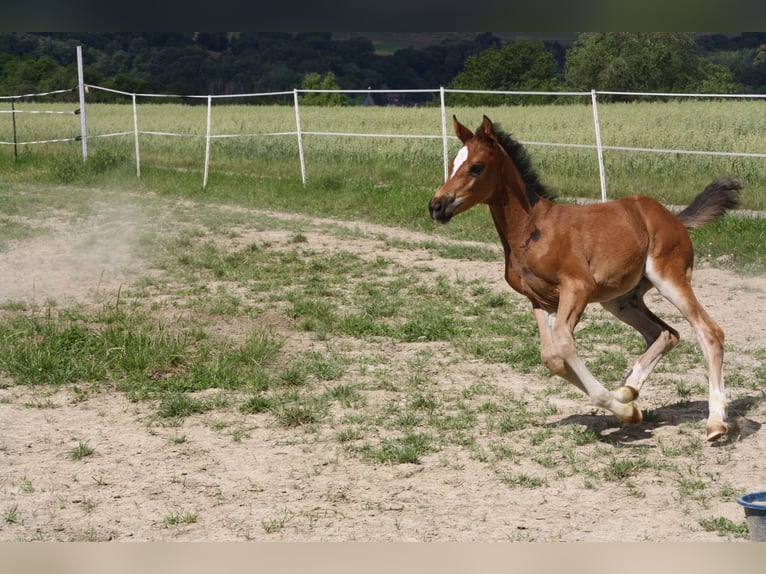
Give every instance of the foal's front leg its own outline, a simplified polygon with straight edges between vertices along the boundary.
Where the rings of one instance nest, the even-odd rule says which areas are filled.
[[[642,413],[635,405],[623,403],[613,395],[593,376],[577,353],[573,335],[574,328],[580,317],[583,309],[562,313],[562,305],[560,304],[558,313],[551,313],[540,308],[535,308],[534,313],[541,336],[541,357],[543,362],[551,371],[572,383],[586,393],[594,405],[608,410],[624,422],[635,424],[642,422]],[[570,308],[565,306],[564,311]]]

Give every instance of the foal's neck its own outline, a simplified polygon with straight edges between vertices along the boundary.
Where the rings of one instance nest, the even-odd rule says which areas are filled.
[[[535,205],[539,202],[546,200],[531,191],[527,192],[527,185],[514,165],[509,160],[504,173],[500,179],[496,191],[488,202],[489,208],[506,254],[510,253],[514,235],[525,236],[526,224]]]

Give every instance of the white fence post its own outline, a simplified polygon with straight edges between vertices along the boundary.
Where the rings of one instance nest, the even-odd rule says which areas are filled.
[[[600,131],[600,127],[597,108],[597,104],[596,89],[591,90],[592,104],[595,128],[597,152],[600,180],[602,202],[606,202],[607,200],[604,163],[603,162],[603,154]]]
[[[298,89],[293,89],[294,97],[294,102],[296,122],[296,130],[298,141],[299,157],[301,170],[302,184],[306,186],[306,177],[304,157],[302,138],[300,116],[299,110]]]
[[[211,118],[212,96],[208,95],[207,100],[207,115],[206,138],[205,160],[203,182],[203,188],[205,188],[207,184],[208,178],[210,152],[211,132]]]
[[[82,47],[78,45],[76,50],[78,73],[79,100],[80,104],[81,136],[83,162],[87,161],[88,156],[87,137],[86,111],[85,100],[85,91],[84,76],[82,58]]]
[[[140,177],[140,164],[139,141],[139,135],[137,115],[136,94],[132,94],[133,116],[134,130],[135,150],[136,170],[136,174],[139,179]]]
[[[440,88],[440,97],[441,117],[442,129],[443,151],[444,182],[446,182],[449,176],[448,169],[449,158],[447,128],[445,101],[445,90],[442,85]]]

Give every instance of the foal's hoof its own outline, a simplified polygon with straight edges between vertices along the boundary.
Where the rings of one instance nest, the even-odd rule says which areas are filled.
[[[624,404],[628,404],[632,402],[638,398],[639,394],[638,390],[628,385],[624,385],[617,388],[611,392],[612,396],[619,402]]]
[[[706,428],[707,440],[709,442],[713,442],[717,440],[726,435],[728,428],[726,424],[722,422],[717,422],[715,423],[708,423]]]
[[[624,416],[619,417],[622,422],[629,424],[640,424],[643,419],[642,411],[634,405],[628,405],[626,406],[631,409],[631,413]]]

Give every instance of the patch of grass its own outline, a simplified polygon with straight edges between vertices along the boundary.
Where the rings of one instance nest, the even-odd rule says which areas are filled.
[[[388,428],[395,428],[407,432],[418,426],[422,423],[422,418],[413,412],[404,412],[399,414],[389,421],[387,425]]]
[[[501,473],[500,479],[505,484],[516,487],[531,488],[540,488],[548,485],[547,481],[545,478],[532,475],[523,472],[514,474],[510,473]]]
[[[256,414],[268,412],[275,408],[276,401],[271,397],[260,395],[256,395],[247,400],[240,408],[240,411],[244,413]]]
[[[524,453],[508,445],[499,443],[492,443],[490,446],[493,453],[498,461],[506,460],[517,465]]]
[[[284,343],[283,339],[275,335],[265,328],[260,327],[253,330],[250,334],[245,344],[236,354],[235,358],[242,362],[247,363],[249,362],[258,366],[264,366],[279,355]]]
[[[279,424],[288,428],[303,427],[318,423],[326,417],[328,413],[327,404],[323,400],[312,397],[303,397],[293,402],[289,402],[281,404],[272,410]]]
[[[589,444],[597,443],[601,439],[599,432],[592,428],[587,427],[585,428],[575,428],[565,436],[571,439],[576,446],[583,446]]]
[[[25,403],[24,406],[29,408],[44,409],[55,409],[61,407],[50,399],[37,399],[30,402]]]
[[[381,463],[388,464],[419,464],[422,456],[437,450],[433,437],[424,433],[408,433],[401,437],[395,438],[388,438],[381,441],[379,445],[375,447],[368,445],[361,449],[370,458]]]
[[[21,477],[21,489],[23,493],[29,494],[35,492],[35,488],[30,479],[25,476]]]
[[[277,516],[269,519],[265,519],[261,522],[265,533],[272,534],[279,532],[284,529],[287,524],[293,519],[294,515],[286,508]]]
[[[604,478],[611,481],[622,481],[634,476],[642,470],[651,467],[650,462],[645,455],[634,455],[624,458],[620,458],[612,457],[607,463],[602,472]]]
[[[254,328],[243,343],[235,344],[228,340],[207,341],[194,325],[177,324],[170,326],[156,320],[137,308],[125,312],[118,306],[108,306],[90,316],[63,308],[56,314],[49,308],[44,314],[34,313],[0,318],[0,370],[8,374],[16,384],[37,385],[59,385],[93,381],[114,381],[118,389],[127,392],[134,400],[213,388],[230,389],[249,387],[255,390],[267,388],[269,376],[267,369],[281,353],[283,340],[261,327]],[[163,408],[166,414],[176,398],[165,398]],[[53,408],[55,404],[48,402],[33,405],[41,408]]]
[[[532,409],[522,401],[516,400],[508,400],[508,405],[503,408],[494,425],[501,434],[506,434],[536,426],[541,422],[540,414]]]
[[[332,381],[339,380],[345,373],[348,361],[338,354],[334,353],[326,353],[310,352],[303,355],[301,361],[306,373],[314,376],[321,381]]]
[[[453,313],[446,309],[429,307],[417,310],[406,320],[401,329],[401,339],[408,342],[425,341],[447,341],[452,339],[464,329],[463,321]]]
[[[722,266],[752,273],[762,272],[766,261],[766,218],[755,218],[731,216],[727,216],[703,227],[690,230],[697,257],[703,260],[713,260],[717,266]],[[747,188],[742,195],[747,195]]]
[[[707,532],[715,532],[720,536],[724,537],[743,538],[748,538],[749,534],[747,523],[745,522],[736,523],[725,517],[711,517],[699,521],[700,526]]]
[[[433,392],[426,392],[418,391],[411,395],[408,406],[412,409],[417,410],[422,410],[431,413],[437,409],[439,403]]]
[[[412,242],[399,239],[387,239],[386,244],[393,247],[409,249],[424,249],[432,252],[439,257],[447,259],[466,260],[502,263],[502,252],[499,247],[476,245],[462,245],[458,243],[447,243],[432,241],[428,241]]]
[[[356,428],[349,428],[336,432],[336,440],[341,443],[347,443],[356,441],[364,438],[364,433],[360,429]]]
[[[282,384],[288,387],[298,387],[306,385],[308,381],[307,371],[305,365],[299,362],[292,362],[280,375],[280,380]]]
[[[94,448],[89,445],[88,442],[84,442],[80,441],[77,446],[72,449],[68,453],[68,457],[74,460],[81,460],[88,457],[93,456],[96,452]]]
[[[164,521],[166,525],[172,526],[192,524],[196,523],[198,521],[199,517],[198,513],[190,511],[170,511],[165,517]]]
[[[13,312],[16,311],[25,311],[29,309],[29,304],[25,301],[7,301],[0,304],[0,310],[9,311]]]
[[[310,331],[327,331],[336,321],[337,306],[331,302],[310,298],[303,296],[295,296],[292,301],[292,305],[288,315],[295,319],[299,319],[301,327],[305,330]]]
[[[356,384],[340,384],[325,391],[324,396],[328,401],[336,401],[345,407],[362,407],[366,405],[366,400],[360,389],[360,386]]]
[[[15,504],[6,509],[3,515],[4,521],[8,524],[21,524],[22,522],[21,516],[17,505]]]
[[[143,316],[126,314],[114,309],[89,318],[94,326],[88,326],[78,319],[57,318],[50,310],[43,316],[34,315],[14,317],[1,322],[5,334],[0,342],[0,368],[14,378],[17,384],[46,384],[59,385],[72,382],[109,379],[116,374],[128,375],[143,373],[148,369],[166,370],[182,359],[184,343],[182,338],[167,332],[163,325],[155,325]]]
[[[22,240],[37,236],[45,232],[45,228],[36,228],[32,224],[17,221],[4,217],[0,217],[0,251],[4,251],[7,247],[9,242]]]
[[[198,399],[191,397],[185,393],[170,393],[161,400],[157,413],[160,418],[184,418],[194,414],[198,414],[207,412],[213,408],[213,404],[207,400]]]
[[[706,504],[709,497],[707,493],[707,483],[700,479],[681,477],[678,482],[680,500],[681,499],[689,498],[700,502]]]

